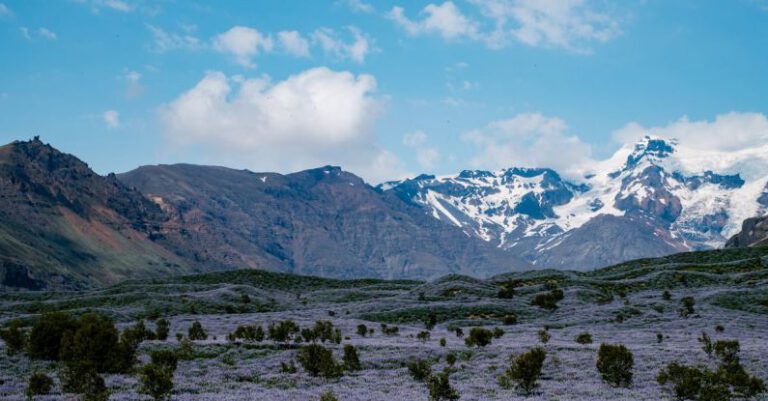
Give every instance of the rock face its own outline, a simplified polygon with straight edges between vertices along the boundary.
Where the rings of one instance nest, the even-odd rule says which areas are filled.
[[[439,177],[422,175],[412,179],[382,184],[380,188],[425,209],[425,213],[462,229],[467,233],[524,257],[536,266],[585,270],[641,257],[661,256],[680,251],[706,249],[722,246],[746,217],[764,213],[768,204],[768,190],[756,193],[754,188],[766,187],[768,170],[760,174],[750,171],[751,182],[747,182],[737,171],[722,175],[709,170],[691,171],[682,167],[691,164],[687,158],[703,158],[687,150],[683,156],[676,141],[647,137],[636,144],[622,148],[613,158],[593,167],[593,172],[569,181],[551,169],[510,168],[497,171],[464,171],[454,176]]]
[[[255,268],[339,278],[373,277],[384,278],[434,278],[451,273],[468,274],[481,277],[530,267],[527,263],[485,241],[467,235],[461,230],[424,214],[421,207],[406,203],[391,193],[383,193],[368,185],[359,177],[331,166],[285,175],[191,165],[145,166],[119,176],[120,180],[144,193],[166,212],[169,218],[158,241],[179,254],[211,269]]]
[[[742,230],[738,233],[729,239],[725,246],[727,248],[739,248],[759,246],[768,246],[768,217],[757,217],[745,220],[742,226]]]
[[[0,147],[0,273],[1,285],[37,289],[53,286],[76,287],[86,285],[112,283],[131,277],[158,276],[192,271],[182,259],[152,241],[153,232],[163,224],[164,212],[140,193],[125,186],[112,175],[105,177],[94,174],[87,165],[73,156],[62,153],[36,139],[26,142],[16,142]]]

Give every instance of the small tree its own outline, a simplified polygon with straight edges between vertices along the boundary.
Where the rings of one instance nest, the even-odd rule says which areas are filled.
[[[541,343],[545,344],[548,343],[551,338],[551,335],[550,335],[548,330],[546,328],[538,331],[537,334]]]
[[[78,321],[68,314],[60,312],[44,313],[34,325],[30,332],[28,340],[28,353],[31,358],[35,359],[58,360],[59,356],[62,339],[67,333],[73,333],[78,327]]]
[[[362,337],[366,337],[366,336],[368,333],[368,329],[366,325],[365,324],[361,324],[357,326],[357,334],[361,336]]]
[[[436,326],[437,322],[437,317],[434,313],[430,313],[427,317],[424,323],[425,323],[425,328],[430,331]]]
[[[633,355],[624,345],[620,345],[601,344],[598,353],[598,359],[596,365],[597,369],[603,380],[614,386],[619,387],[619,386],[628,387],[632,382]]]
[[[427,385],[431,401],[440,401],[444,400],[449,401],[454,401],[460,398],[458,391],[451,386],[448,372],[443,372],[430,376],[427,380]]]
[[[510,367],[506,372],[507,377],[516,383],[518,387],[527,394],[530,394],[536,386],[542,370],[544,361],[546,357],[546,351],[542,348],[538,347],[519,355],[510,357],[512,362]]]
[[[178,362],[178,356],[176,352],[171,350],[157,350],[150,353],[151,361],[152,364],[174,371],[176,370]]]
[[[346,344],[343,349],[343,355],[342,362],[345,370],[352,371],[360,370],[362,368],[356,348],[350,344]]]
[[[688,317],[693,314],[694,314],[695,310],[694,311],[695,299],[690,296],[686,296],[681,299],[681,307],[679,313],[681,317]]]
[[[494,334],[492,331],[479,327],[474,327],[470,329],[469,334],[465,340],[465,344],[469,347],[475,346],[480,347],[484,347],[491,344]]]
[[[149,395],[156,401],[162,401],[170,399],[170,395],[173,388],[173,375],[174,371],[165,366],[149,363],[142,368],[140,380],[140,392]]]
[[[37,372],[31,375],[29,379],[27,388],[26,393],[27,397],[31,399],[34,395],[46,395],[50,393],[53,387],[53,380],[47,375],[43,373]]]
[[[458,327],[455,329],[455,333],[458,338],[460,338],[464,337],[464,333],[462,328]]]
[[[276,342],[288,343],[299,331],[299,327],[296,323],[291,320],[285,320],[275,324],[270,324],[268,327],[268,338]]]
[[[446,355],[446,364],[447,362],[449,366],[453,366],[456,362],[457,361],[457,357],[455,353],[451,352]]]
[[[187,336],[191,341],[195,341],[206,340],[208,336],[205,330],[202,325],[199,321],[194,321],[188,330]]]
[[[421,359],[417,359],[415,360],[409,360],[406,365],[409,372],[413,379],[417,381],[424,381],[430,376],[432,371],[430,361]]]
[[[341,377],[343,367],[337,363],[333,356],[332,351],[318,344],[310,344],[303,347],[296,358],[306,371],[313,376],[321,376],[327,378]]]
[[[169,334],[170,327],[170,323],[167,319],[161,318],[156,321],[156,331],[155,335],[157,339],[161,341],[165,341]]]
[[[711,339],[706,332],[702,332],[701,336],[697,340],[702,344],[702,348],[704,351],[708,356],[712,356],[712,354],[714,350],[714,345],[711,340]]]
[[[21,320],[17,319],[11,321],[7,329],[0,330],[0,337],[6,344],[6,351],[8,355],[13,355],[24,350],[27,342],[27,334],[23,331]]]

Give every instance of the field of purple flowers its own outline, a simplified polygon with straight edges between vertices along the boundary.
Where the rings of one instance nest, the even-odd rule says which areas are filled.
[[[139,362],[148,363],[150,350],[180,347],[175,333],[186,335],[192,323],[199,320],[209,337],[193,342],[193,358],[180,361],[173,377],[172,401],[319,400],[322,393],[331,390],[339,400],[359,401],[430,400],[426,385],[412,378],[405,363],[416,358],[431,361],[433,373],[450,366],[450,382],[462,400],[658,400],[675,399],[656,382],[659,371],[670,362],[715,367],[716,361],[704,352],[699,338],[704,331],[714,340],[733,339],[740,341],[740,360],[748,372],[765,381],[768,377],[768,305],[764,305],[767,269],[761,264],[753,268],[732,270],[693,268],[689,265],[619,268],[592,275],[564,273],[534,273],[483,280],[454,276],[431,283],[322,283],[310,286],[291,284],[276,288],[240,280],[216,280],[212,282],[152,283],[90,293],[94,300],[85,302],[79,293],[38,295],[8,294],[0,297],[2,320],[34,317],[33,309],[46,305],[71,311],[96,310],[113,315],[121,327],[131,326],[137,317],[146,317],[149,329],[155,316],[143,316],[148,304],[114,301],[131,298],[128,294],[139,290],[144,300],[159,299],[166,295],[196,303],[195,314],[166,309],[162,315],[171,322],[169,339],[144,341],[139,348]],[[289,319],[304,327],[311,327],[319,320],[329,321],[343,332],[341,344],[325,343],[340,360],[343,346],[351,343],[357,350],[363,368],[329,379],[309,375],[299,364],[296,372],[284,372],[280,364],[296,361],[301,344],[279,345],[268,339],[259,342],[227,339],[239,325],[267,325]],[[22,354],[10,356],[0,349],[0,400],[24,401],[27,380],[32,372],[47,372],[56,382],[50,395],[35,396],[37,400],[72,400],[77,396],[61,393],[56,363],[30,359]],[[499,377],[510,365],[510,357],[540,346],[547,352],[538,386],[529,394],[500,385]],[[602,380],[595,366],[601,343],[625,345],[634,356],[632,385],[616,388]],[[140,393],[137,374],[104,375],[112,401],[151,400],[149,396]],[[474,326],[504,330],[485,347],[470,347],[465,344],[466,333]],[[214,301],[242,299],[247,294],[247,305],[259,304],[262,311],[238,310],[207,312]],[[555,289],[563,292],[553,309],[532,304],[535,296]],[[690,313],[681,313],[681,299],[690,296],[696,301]],[[592,343],[578,343],[575,338],[585,332],[592,336]],[[397,334],[382,332],[381,323],[400,329]],[[363,337],[357,326],[364,325],[370,330]],[[672,273],[671,284],[659,278]],[[514,290],[501,296],[505,284]],[[447,361],[449,353],[457,358],[452,365]],[[549,338],[545,343],[540,332],[545,330]],[[465,336],[459,338],[455,328],[461,328]],[[754,399],[768,399],[763,393]]]

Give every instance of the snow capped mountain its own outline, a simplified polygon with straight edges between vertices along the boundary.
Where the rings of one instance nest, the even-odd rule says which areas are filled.
[[[683,146],[674,140],[646,137],[637,143],[624,146],[609,159],[590,166],[589,173],[577,180],[565,180],[555,171],[545,168],[512,168],[496,171],[466,170],[454,176],[422,175],[411,179],[383,184],[380,189],[393,192],[402,199],[420,205],[435,218],[462,228],[466,233],[523,255],[533,263],[544,267],[591,268],[618,262],[634,257],[656,256],[678,251],[718,247],[739,230],[744,219],[765,213],[768,206],[768,149],[752,149],[740,152],[706,152]],[[619,239],[626,246],[611,247]]]

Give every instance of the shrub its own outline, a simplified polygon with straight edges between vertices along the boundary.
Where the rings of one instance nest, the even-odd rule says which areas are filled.
[[[739,358],[738,354],[740,351],[740,343],[736,340],[719,340],[713,345],[714,352],[718,359],[720,359],[721,363],[725,365],[738,364],[739,362]]]
[[[619,386],[628,387],[632,382],[633,354],[623,345],[619,345],[601,344],[598,352],[597,369],[600,374],[602,379],[613,386]]]
[[[459,400],[459,394],[450,384],[449,376],[448,372],[443,372],[430,376],[427,380],[427,385],[431,401],[440,401],[444,400],[451,401]]]
[[[177,352],[170,350],[155,350],[150,353],[151,363],[155,365],[163,367],[172,371],[176,370],[178,362],[178,357]]]
[[[562,290],[558,288],[556,288],[546,293],[542,293],[538,294],[534,297],[532,301],[532,305],[538,306],[545,309],[552,310],[557,309],[557,303],[564,298],[564,294]]]
[[[161,401],[170,399],[170,395],[173,388],[173,370],[163,366],[152,363],[146,365],[142,368],[140,380],[140,387],[139,391],[144,394],[148,394],[156,401]]]
[[[256,341],[259,342],[263,341],[264,337],[264,331],[261,326],[253,325],[242,325],[237,327],[234,331],[227,336],[230,341],[240,340],[241,339],[250,342]]]
[[[697,400],[720,401],[726,401],[730,399],[730,393],[728,389],[716,374],[703,367],[698,368],[682,365],[675,362],[669,364],[662,370],[657,377],[657,382],[662,386],[671,385],[671,390],[677,400]]]
[[[177,352],[177,356],[179,360],[190,360],[194,359],[195,355],[194,345],[191,340],[187,339],[183,339],[180,344],[179,349],[175,352]]]
[[[582,333],[581,333],[576,336],[575,341],[580,344],[591,344],[592,342],[592,337],[590,333],[586,332]]]
[[[460,338],[464,337],[464,333],[462,328],[458,327],[455,330],[455,332],[456,336]]]
[[[417,339],[423,342],[425,342],[429,340],[431,336],[431,333],[428,331],[422,331],[417,334]]]
[[[268,327],[268,338],[276,342],[281,342],[286,343],[290,341],[299,331],[299,327],[296,323],[291,320],[279,321],[276,325],[271,323]]]
[[[397,326],[389,326],[385,324],[381,324],[381,329],[383,334],[389,336],[394,336],[399,334],[399,327]]]
[[[498,327],[497,327],[493,329],[493,337],[497,339],[501,338],[505,334],[504,330]]]
[[[445,347],[447,344],[447,340],[443,337],[444,338],[440,338],[439,343],[441,347]]]
[[[301,348],[297,358],[298,361],[309,374],[313,376],[321,376],[327,378],[332,378],[341,376],[342,372],[342,367],[336,361],[333,356],[332,351],[318,344],[310,344]]]
[[[694,298],[690,296],[686,296],[681,299],[681,308],[679,309],[679,313],[681,317],[688,317],[695,312],[694,308],[695,302]]]
[[[718,333],[723,333],[725,329],[722,325],[719,324],[715,326],[715,331]]]
[[[509,315],[505,315],[503,319],[503,324],[506,325],[513,325],[517,323],[517,316],[513,314],[507,314]]]
[[[187,337],[189,340],[194,341],[206,340],[208,336],[205,330],[202,325],[199,321],[194,321],[188,330]]]
[[[32,328],[29,335],[28,344],[28,352],[30,357],[35,359],[58,360],[59,356],[62,337],[68,332],[73,333],[78,327],[77,321],[73,317],[68,314],[60,312],[44,313]]]
[[[330,390],[326,390],[328,391],[323,392],[320,397],[320,401],[338,401],[338,399],[334,392]]]
[[[490,330],[478,327],[474,327],[470,329],[469,334],[465,340],[465,344],[469,347],[475,346],[480,347],[484,347],[492,343],[493,334]]]
[[[424,381],[430,376],[432,371],[431,367],[431,363],[427,360],[419,359],[408,361],[406,365],[409,372],[413,379],[417,381]]]
[[[22,329],[22,323],[20,319],[16,319],[11,321],[7,329],[0,330],[0,338],[6,343],[6,351],[8,355],[13,355],[23,350],[27,343],[27,335]]]
[[[425,328],[430,331],[436,326],[437,322],[437,317],[434,313],[430,313],[427,317],[424,323],[425,323]]]
[[[155,337],[159,340],[164,342],[167,338],[169,333],[170,327],[170,323],[167,319],[161,318],[156,321],[156,330]]]
[[[448,365],[452,366],[456,363],[457,359],[456,354],[453,353],[453,352],[446,354],[446,363],[448,363]]]
[[[362,368],[356,348],[350,344],[346,344],[343,349],[343,355],[342,362],[345,370],[350,371],[354,371],[359,370]]]
[[[551,338],[551,336],[546,328],[538,331],[537,334],[541,343],[545,344],[548,343]]]
[[[507,285],[503,285],[497,294],[497,297],[501,299],[511,299],[513,298],[515,294],[515,290],[513,286]]]
[[[114,354],[120,339],[120,335],[113,322],[106,316],[94,314],[87,314],[82,316],[75,331],[69,331],[65,333],[61,341],[59,360],[67,362],[85,362],[91,365],[99,372],[113,371],[113,365],[120,356]]]
[[[53,380],[47,375],[43,373],[36,372],[31,375],[29,379],[27,388],[26,393],[27,397],[31,398],[36,395],[46,395],[50,393],[53,387]]]
[[[714,346],[711,340],[711,339],[706,332],[702,332],[701,336],[697,339],[702,344],[702,348],[707,355],[711,356],[714,350]]]
[[[281,372],[284,373],[293,374],[297,372],[297,369],[295,365],[293,360],[292,360],[287,363],[283,362],[281,362]]]
[[[91,400],[99,400],[108,398],[108,393],[103,379],[93,365],[86,361],[73,361],[65,363],[60,371],[60,378],[63,392],[82,394],[87,398]]]
[[[512,361],[510,368],[506,372],[507,377],[516,383],[518,387],[527,394],[530,394],[536,386],[542,370],[544,361],[546,357],[546,353],[544,349],[537,347],[525,353],[515,356],[509,357]]]
[[[664,338],[663,334],[661,333],[656,333],[657,343],[662,343]]]
[[[672,297],[671,293],[667,290],[665,290],[662,294],[662,299],[666,301],[668,301],[672,299]]]
[[[142,342],[147,340],[151,340],[155,339],[155,333],[148,329],[145,324],[143,320],[140,320],[133,326],[125,329],[122,334],[125,339],[129,342],[134,344],[137,346]]]
[[[361,336],[362,337],[366,337],[368,330],[367,326],[365,324],[361,324],[357,326],[357,334]]]

